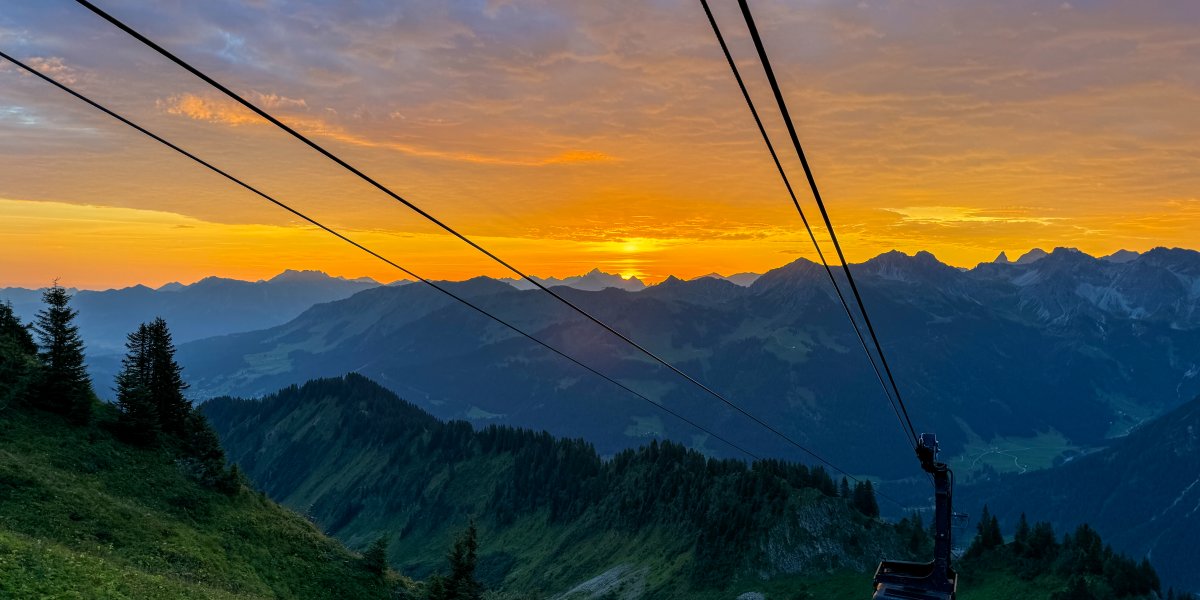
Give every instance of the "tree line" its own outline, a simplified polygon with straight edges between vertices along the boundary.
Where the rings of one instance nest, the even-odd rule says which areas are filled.
[[[1041,521],[1031,525],[1023,512],[1011,541],[1006,542],[997,520],[984,505],[977,527],[977,532],[963,557],[964,565],[984,563],[1007,563],[1020,578],[1028,580],[1051,574],[1067,578],[1067,587],[1052,594],[1052,600],[1117,600],[1129,598],[1162,597],[1160,577],[1146,558],[1137,561],[1112,549],[1090,525],[1082,524],[1059,540],[1050,523]],[[1171,588],[1165,597],[1174,599],[1177,593]]]
[[[184,395],[187,388],[167,323],[161,317],[141,325],[128,335],[122,368],[115,381],[117,396],[115,422],[102,422],[127,443],[148,447],[161,447],[172,453],[180,467],[195,479],[207,485],[229,492],[239,490],[243,479],[235,466],[226,470],[225,457],[217,436],[207,420]],[[31,325],[23,324],[8,303],[0,304],[0,404],[17,403],[60,415],[73,424],[84,427],[96,419],[101,404],[94,391],[85,363],[85,346],[75,322],[78,312],[70,306],[71,295],[56,282],[41,295],[44,305]]]

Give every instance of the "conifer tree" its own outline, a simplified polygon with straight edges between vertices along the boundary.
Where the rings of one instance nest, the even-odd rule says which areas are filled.
[[[386,573],[388,567],[387,560],[387,556],[388,540],[386,535],[381,535],[362,555],[363,566],[370,572],[380,575]]]
[[[8,402],[22,399],[26,387],[37,371],[37,347],[27,326],[21,323],[15,314],[10,303],[0,303],[0,405],[6,406]]]
[[[1022,511],[1017,528],[1014,535],[1014,541],[1017,552],[1021,553],[1025,553],[1031,536],[1031,530],[1025,513]]]
[[[180,439],[182,443],[182,450],[187,460],[194,464],[197,478],[209,485],[219,485],[225,474],[225,455],[217,435],[204,415],[199,410],[189,406],[187,415],[184,420],[183,433]],[[227,491],[236,491],[235,487]]]
[[[77,312],[69,307],[70,294],[56,283],[42,294],[46,307],[37,313],[36,329],[40,350],[41,372],[36,386],[37,400],[43,407],[66,416],[75,423],[85,423],[90,419],[94,395],[84,362],[84,345],[74,321]]]
[[[22,323],[16,315],[11,302],[0,303],[0,339],[7,339],[14,345],[15,349],[28,354],[33,354],[37,352],[37,346],[28,326]]]
[[[874,518],[879,516],[880,512],[872,484],[869,480],[858,483],[854,486],[852,502],[856,509],[866,516]]]
[[[1161,592],[1161,581],[1156,571],[1152,566],[1147,558],[1145,556],[1138,565],[1138,572],[1147,587],[1157,592]]]
[[[157,441],[161,428],[160,419],[155,401],[151,394],[150,383],[152,368],[149,355],[150,329],[148,325],[143,324],[127,336],[126,346],[127,352],[122,361],[122,369],[116,379],[117,405],[120,411],[120,421],[122,432],[128,440],[145,445],[151,445]]]
[[[192,405],[183,395],[188,386],[183,380],[182,369],[175,360],[175,348],[166,322],[161,318],[157,318],[147,325],[147,352],[150,371],[148,381],[149,390],[157,411],[162,430],[168,433],[182,436],[190,434],[187,430]]]
[[[999,527],[998,519],[990,513],[988,506],[984,505],[977,528],[977,534],[966,553],[966,557],[978,557],[1004,544],[1003,536]]]
[[[1053,559],[1058,554],[1058,544],[1056,535],[1050,523],[1046,522],[1039,522],[1034,525],[1029,537],[1025,550],[1025,555],[1032,559],[1039,560]]]
[[[435,576],[430,578],[427,594],[428,600],[481,600],[483,593],[483,587],[474,577],[477,560],[477,531],[473,520],[467,528],[457,539],[447,558],[450,568],[450,573],[447,577]]]
[[[841,480],[839,493],[840,497],[848,500],[851,499],[851,491],[846,477],[843,477]]]

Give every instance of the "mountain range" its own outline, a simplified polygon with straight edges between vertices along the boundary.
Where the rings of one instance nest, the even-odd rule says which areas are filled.
[[[169,283],[156,289],[141,285],[101,291],[73,290],[72,307],[79,311],[78,326],[89,351],[98,355],[123,350],[126,336],[140,324],[159,316],[170,322],[175,341],[182,342],[218,335],[269,327],[287,322],[315,304],[343,299],[361,291],[382,285],[368,278],[348,279],[330,276],[318,271],[287,270],[267,280],[247,281],[215,277],[208,277],[191,284]],[[29,323],[41,307],[41,290],[21,288],[2,288],[0,292],[0,302],[11,301],[15,313]]]
[[[553,277],[545,278],[536,277],[532,278],[547,287],[563,286],[590,291],[598,291],[610,288],[621,289],[627,291],[639,291],[647,287],[638,277],[630,277],[626,278],[619,275],[604,273],[597,268],[583,275],[568,277],[560,279]],[[500,280],[522,290],[537,289],[534,285],[527,280],[511,278],[504,278]]]
[[[949,457],[966,458],[980,446],[1040,447],[1018,467],[1040,469],[1093,449],[1200,393],[1200,252],[1159,248],[1120,263],[1061,248],[1026,264],[984,263],[968,271],[945,265],[929,254],[886,253],[853,268],[899,384],[920,428],[938,432]],[[226,395],[259,396],[290,384],[351,371],[366,374],[439,417],[540,428],[593,442],[606,455],[654,438],[672,439],[717,456],[732,456],[730,449],[429,289],[415,286],[371,288],[344,300],[317,305],[285,324],[262,330],[200,340],[179,347],[196,398]],[[853,472],[896,478],[913,476],[913,463],[882,393],[822,269],[803,258],[762,275],[746,288],[718,278],[670,279],[641,291],[561,289],[562,294],[799,441]],[[498,280],[480,278],[446,284],[459,294],[739,444],[766,455],[800,459],[798,452],[635,352],[538,290],[523,291]]]

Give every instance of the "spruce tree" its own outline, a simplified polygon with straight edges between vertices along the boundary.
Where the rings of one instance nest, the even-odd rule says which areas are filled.
[[[5,339],[11,342],[16,349],[23,353],[32,354],[37,353],[37,346],[28,326],[22,323],[16,315],[11,302],[0,303],[0,339]]]
[[[1057,555],[1059,549],[1056,535],[1050,523],[1046,522],[1038,522],[1033,526],[1025,551],[1026,556],[1037,561],[1053,560]]]
[[[191,434],[187,430],[192,405],[183,395],[188,386],[183,380],[182,369],[175,360],[175,349],[170,332],[165,321],[161,318],[157,318],[147,325],[147,349],[149,369],[148,387],[158,415],[162,430],[167,433],[183,436]]]
[[[0,406],[7,406],[9,402],[21,400],[30,381],[37,374],[37,347],[27,326],[21,323],[15,314],[10,303],[0,303]]]
[[[84,345],[74,321],[77,312],[69,307],[70,294],[56,283],[42,294],[46,307],[37,313],[36,329],[40,348],[39,357],[42,366],[36,387],[37,402],[44,408],[65,415],[75,423],[85,423],[90,419],[94,395],[84,362]]]
[[[185,460],[194,466],[195,470],[194,476],[202,482],[211,486],[219,486],[225,477],[225,455],[217,435],[204,415],[197,409],[189,407],[188,412],[184,419],[184,431],[180,439]],[[237,489],[229,489],[231,493]]]
[[[127,336],[126,346],[127,352],[122,361],[122,369],[116,379],[117,406],[120,412],[120,424],[122,433],[127,439],[143,445],[151,445],[157,441],[161,428],[159,413],[150,386],[152,368],[149,351],[150,329],[148,325],[143,324]]]
[[[386,535],[382,535],[362,554],[362,565],[370,572],[379,575],[386,573],[388,567],[387,556],[388,541]]]
[[[1017,528],[1014,535],[1014,542],[1017,552],[1023,554],[1026,552],[1031,534],[1031,530],[1025,513],[1022,511]]]
[[[851,492],[847,478],[844,476],[841,480],[839,493],[840,497],[848,500],[851,499]]]
[[[474,577],[477,560],[477,531],[473,520],[464,532],[459,536],[447,558],[450,568],[450,575],[437,581],[437,595],[433,592],[434,587],[431,582],[430,600],[481,600],[484,588]]]
[[[880,512],[872,484],[869,480],[855,484],[853,492],[853,504],[858,511],[867,516],[874,518],[879,516]]]
[[[991,514],[988,506],[984,505],[977,528],[977,534],[966,553],[966,557],[978,557],[1004,544],[1003,536],[1000,530],[997,518]]]

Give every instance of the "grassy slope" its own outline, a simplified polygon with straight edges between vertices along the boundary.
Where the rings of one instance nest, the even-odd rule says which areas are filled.
[[[115,440],[102,423],[114,415],[110,407],[101,407],[100,424],[79,428],[68,426],[55,415],[9,407],[0,412],[0,597],[176,598],[383,598],[390,585],[362,570],[356,557],[297,515],[248,490],[231,497],[201,487],[182,475],[165,452],[134,448]]]

